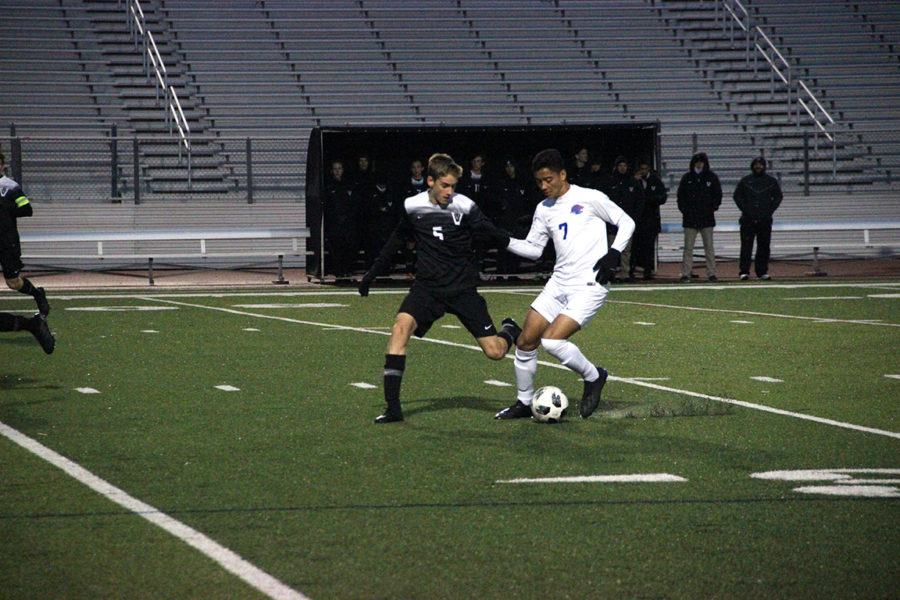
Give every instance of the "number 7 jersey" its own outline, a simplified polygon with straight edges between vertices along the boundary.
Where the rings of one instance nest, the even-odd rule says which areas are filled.
[[[625,249],[634,229],[634,222],[623,210],[600,191],[582,187],[572,184],[566,193],[555,199],[547,198],[536,207],[530,230],[525,240],[511,240],[509,250],[517,254],[528,257],[540,256],[548,241],[552,239],[556,255],[553,278],[563,284],[586,284],[595,280],[594,264],[609,251],[606,223],[619,227],[612,247],[621,252]]]

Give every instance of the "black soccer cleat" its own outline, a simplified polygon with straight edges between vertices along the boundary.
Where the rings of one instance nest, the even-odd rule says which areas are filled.
[[[50,310],[50,306],[48,302],[46,297],[46,293],[43,287],[37,287],[33,296],[35,300],[40,314],[46,318],[49,314]]]
[[[384,413],[375,418],[374,422],[378,424],[395,422],[399,422],[404,420],[401,408],[396,409],[388,408]]]
[[[54,351],[55,345],[55,339],[50,330],[45,317],[40,314],[36,314],[29,320],[28,329],[34,336],[37,340],[46,354],[50,354]]]
[[[502,410],[495,414],[494,419],[500,420],[504,420],[524,418],[528,418],[532,417],[531,407],[518,400],[514,404]]]
[[[505,332],[510,335],[512,342],[507,351],[514,349],[516,346],[516,342],[522,331],[521,327],[511,318],[507,317],[502,320],[501,332]]]
[[[597,366],[599,374],[598,379],[592,382],[585,381],[583,394],[580,407],[580,414],[582,418],[588,418],[596,409],[600,403],[602,390],[608,378],[608,372],[604,368]]]

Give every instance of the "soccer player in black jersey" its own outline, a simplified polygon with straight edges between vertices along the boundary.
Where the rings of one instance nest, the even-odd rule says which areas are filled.
[[[407,198],[403,205],[403,217],[371,268],[363,277],[359,287],[361,296],[367,296],[372,282],[378,274],[386,271],[406,240],[413,237],[417,249],[416,278],[399,308],[388,345],[384,369],[384,391],[387,408],[384,413],[375,419],[376,424],[403,421],[400,399],[400,391],[406,360],[406,349],[412,334],[423,337],[434,323],[446,313],[454,314],[475,338],[486,356],[493,360],[500,360],[514,344],[521,330],[512,319],[506,318],[498,335],[484,299],[477,291],[479,276],[473,245],[474,230],[486,233],[503,249],[509,244],[509,234],[494,225],[481,211],[472,199],[454,192],[463,169],[447,154],[433,154],[428,162],[427,173],[428,190]]]
[[[41,316],[46,318],[50,309],[44,289],[33,285],[31,281],[21,275],[22,268],[20,240],[17,225],[17,218],[31,216],[33,212],[32,206],[17,182],[1,173],[5,166],[5,157],[0,151],[0,263],[7,286],[13,290],[30,295],[34,298]]]

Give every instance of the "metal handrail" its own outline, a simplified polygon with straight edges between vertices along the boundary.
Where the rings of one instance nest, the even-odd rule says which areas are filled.
[[[139,38],[143,47],[143,55],[144,67],[149,78],[155,75],[156,83],[156,101],[160,100],[160,89],[163,90],[166,104],[165,121],[171,135],[173,131],[173,126],[177,129],[182,142],[179,148],[179,160],[181,160],[181,148],[185,148],[188,164],[188,179],[190,187],[191,173],[191,158],[190,127],[184,113],[174,87],[169,83],[167,70],[152,33],[148,30],[144,13],[140,4],[139,0],[128,0],[128,4],[126,9],[130,32],[136,43]]]

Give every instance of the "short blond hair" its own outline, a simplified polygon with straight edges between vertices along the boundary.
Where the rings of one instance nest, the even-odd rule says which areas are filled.
[[[441,153],[435,153],[429,157],[427,171],[428,176],[436,180],[448,175],[452,175],[458,179],[463,175],[463,168],[454,161],[449,155]]]

